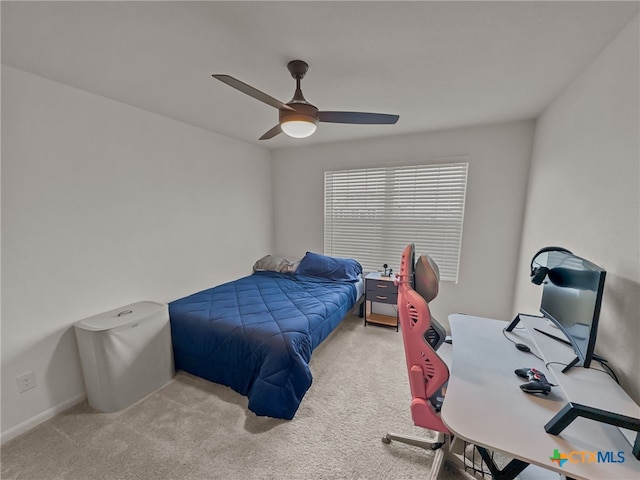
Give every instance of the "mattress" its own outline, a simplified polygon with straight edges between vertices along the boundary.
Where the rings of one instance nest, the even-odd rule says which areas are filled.
[[[336,327],[357,301],[362,282],[333,281],[310,276],[264,271],[170,302],[169,309],[175,364],[176,368],[230,387],[239,393],[248,397],[248,408],[257,415],[288,419],[293,418],[301,401],[312,382],[312,375],[308,365],[313,351]]]

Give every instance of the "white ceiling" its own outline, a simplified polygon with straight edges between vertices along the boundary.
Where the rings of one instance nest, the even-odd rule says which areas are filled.
[[[275,148],[534,118],[568,85],[638,12],[639,2],[484,2],[430,1],[212,2],[119,2],[4,2],[1,7],[2,63],[159,114],[269,148]],[[346,110],[400,114],[397,125],[348,125],[320,123],[317,133],[303,141],[281,135],[271,140],[257,142],[259,137],[277,123],[278,111],[210,77],[212,73],[227,73],[287,103],[296,87],[285,66],[292,59],[306,60],[311,67],[301,86],[306,98],[321,110]]]

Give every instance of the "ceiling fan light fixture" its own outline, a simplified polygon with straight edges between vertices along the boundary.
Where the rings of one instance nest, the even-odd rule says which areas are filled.
[[[289,136],[295,138],[306,138],[312,135],[317,130],[318,119],[312,116],[300,114],[290,114],[281,120],[280,126],[283,132]]]

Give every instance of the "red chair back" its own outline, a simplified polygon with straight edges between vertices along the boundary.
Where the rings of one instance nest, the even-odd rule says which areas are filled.
[[[442,421],[439,412],[430,400],[434,396],[440,393],[442,388],[449,379],[449,371],[447,365],[424,339],[424,335],[430,325],[431,314],[427,302],[413,288],[414,263],[415,255],[413,244],[409,244],[403,251],[400,270],[398,277],[398,313],[403,339],[412,400],[411,405],[412,419],[417,426],[445,433],[450,433]]]

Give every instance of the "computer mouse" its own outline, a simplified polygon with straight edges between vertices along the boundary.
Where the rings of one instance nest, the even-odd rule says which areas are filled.
[[[515,345],[518,350],[525,352],[531,352],[530,347],[525,344],[521,343],[516,343]]]

